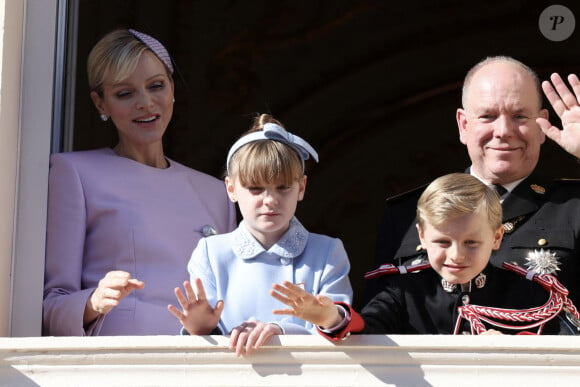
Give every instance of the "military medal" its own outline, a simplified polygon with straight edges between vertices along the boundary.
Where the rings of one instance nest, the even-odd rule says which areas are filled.
[[[551,274],[555,275],[556,271],[560,270],[559,266],[560,264],[559,259],[556,255],[556,253],[549,250],[539,249],[541,250],[534,249],[534,252],[529,252],[526,258],[527,262],[525,265],[528,270],[533,271],[540,274]]]

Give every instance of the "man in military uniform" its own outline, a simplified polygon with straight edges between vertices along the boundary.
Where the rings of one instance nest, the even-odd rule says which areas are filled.
[[[562,121],[563,131],[549,124],[547,110],[541,108],[540,83],[535,73],[526,65],[510,57],[492,57],[480,62],[469,71],[463,84],[462,108],[457,109],[456,117],[459,129],[460,140],[467,148],[472,164],[466,171],[490,186],[495,186],[502,197],[504,236],[500,249],[493,252],[491,261],[496,267],[506,260],[540,273],[553,273],[570,291],[570,298],[576,304],[580,304],[580,182],[565,180],[542,181],[534,173],[546,135],[575,157],[580,157],[580,82],[574,74],[568,78],[574,94],[557,74],[553,74],[550,82],[543,82],[541,86],[547,98]],[[416,203],[424,188],[420,188],[388,200],[377,241],[377,263],[411,264],[425,256],[415,226]],[[368,300],[376,294],[377,285],[370,281],[367,296]]]

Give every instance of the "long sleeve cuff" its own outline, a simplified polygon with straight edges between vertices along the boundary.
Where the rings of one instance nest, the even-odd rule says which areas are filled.
[[[335,302],[335,306],[343,308],[345,313],[343,321],[336,327],[330,327],[336,329],[326,329],[331,332],[325,332],[318,327],[317,329],[320,334],[332,341],[336,341],[344,339],[352,333],[357,333],[363,331],[365,326],[364,320],[362,318],[357,312],[353,310],[351,306],[345,303],[339,302]]]
[[[337,332],[345,328],[349,323],[351,319],[351,316],[348,310],[343,306],[339,304],[336,304],[339,314],[342,318],[342,319],[339,323],[334,326],[328,328],[324,328],[318,327],[319,331],[324,332],[322,333],[332,334]]]

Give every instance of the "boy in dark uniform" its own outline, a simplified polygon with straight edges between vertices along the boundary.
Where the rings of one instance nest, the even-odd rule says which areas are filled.
[[[502,223],[502,209],[498,194],[474,177],[467,174],[458,173],[443,176],[435,180],[425,189],[417,204],[417,228],[421,243],[425,247],[429,264],[420,266],[416,273],[402,274],[418,267],[396,267],[389,265],[378,271],[402,273],[382,276],[382,289],[363,309],[360,315],[347,304],[335,303],[323,296],[313,296],[292,283],[274,284],[271,295],[291,308],[272,311],[273,313],[296,316],[319,326],[322,333],[331,338],[342,338],[351,332],[369,334],[442,334],[475,333],[516,333],[520,331],[549,334],[568,334],[575,333],[559,314],[563,307],[578,318],[577,310],[566,301],[566,290],[549,275],[540,276],[538,281],[532,281],[534,273],[526,277],[508,270],[499,269],[489,263],[491,252],[500,246],[504,230]],[[552,297],[553,305],[546,302]],[[537,310],[529,308],[543,307]]]

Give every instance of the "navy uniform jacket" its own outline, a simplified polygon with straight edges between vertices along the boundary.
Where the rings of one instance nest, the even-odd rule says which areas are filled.
[[[570,298],[576,305],[580,305],[580,180],[557,180],[548,182],[542,181],[532,175],[525,179],[507,196],[502,204],[503,210],[504,236],[500,248],[492,252],[491,263],[499,268],[504,261],[516,263],[523,267],[529,268],[526,264],[528,255],[538,253],[542,256],[558,257],[560,270],[554,273],[556,277],[570,292]],[[383,263],[410,264],[425,254],[425,250],[421,248],[415,224],[416,207],[417,201],[426,186],[388,200],[378,235],[377,246],[376,266]],[[370,281],[365,298],[370,299],[378,290],[376,285]]]
[[[457,307],[463,305],[462,299],[465,295],[469,295],[469,304],[511,309],[524,309],[543,305],[549,299],[549,293],[539,284],[511,271],[497,268],[490,264],[483,271],[486,277],[485,285],[479,289],[473,283],[470,292],[463,292],[459,286],[451,292],[447,292],[443,288],[439,274],[430,268],[418,272],[406,274],[388,274],[379,278],[382,287],[380,292],[365,306],[359,315],[347,305],[342,304],[351,310],[351,321],[344,329],[331,335],[320,332],[329,339],[341,339],[350,333],[375,334],[453,334],[458,316]],[[545,324],[542,334],[576,334],[564,319],[557,317]],[[458,333],[471,333],[469,322],[463,319]],[[487,329],[492,328],[507,334],[515,334],[522,330],[503,329],[485,324]],[[537,327],[525,331],[537,334]]]

